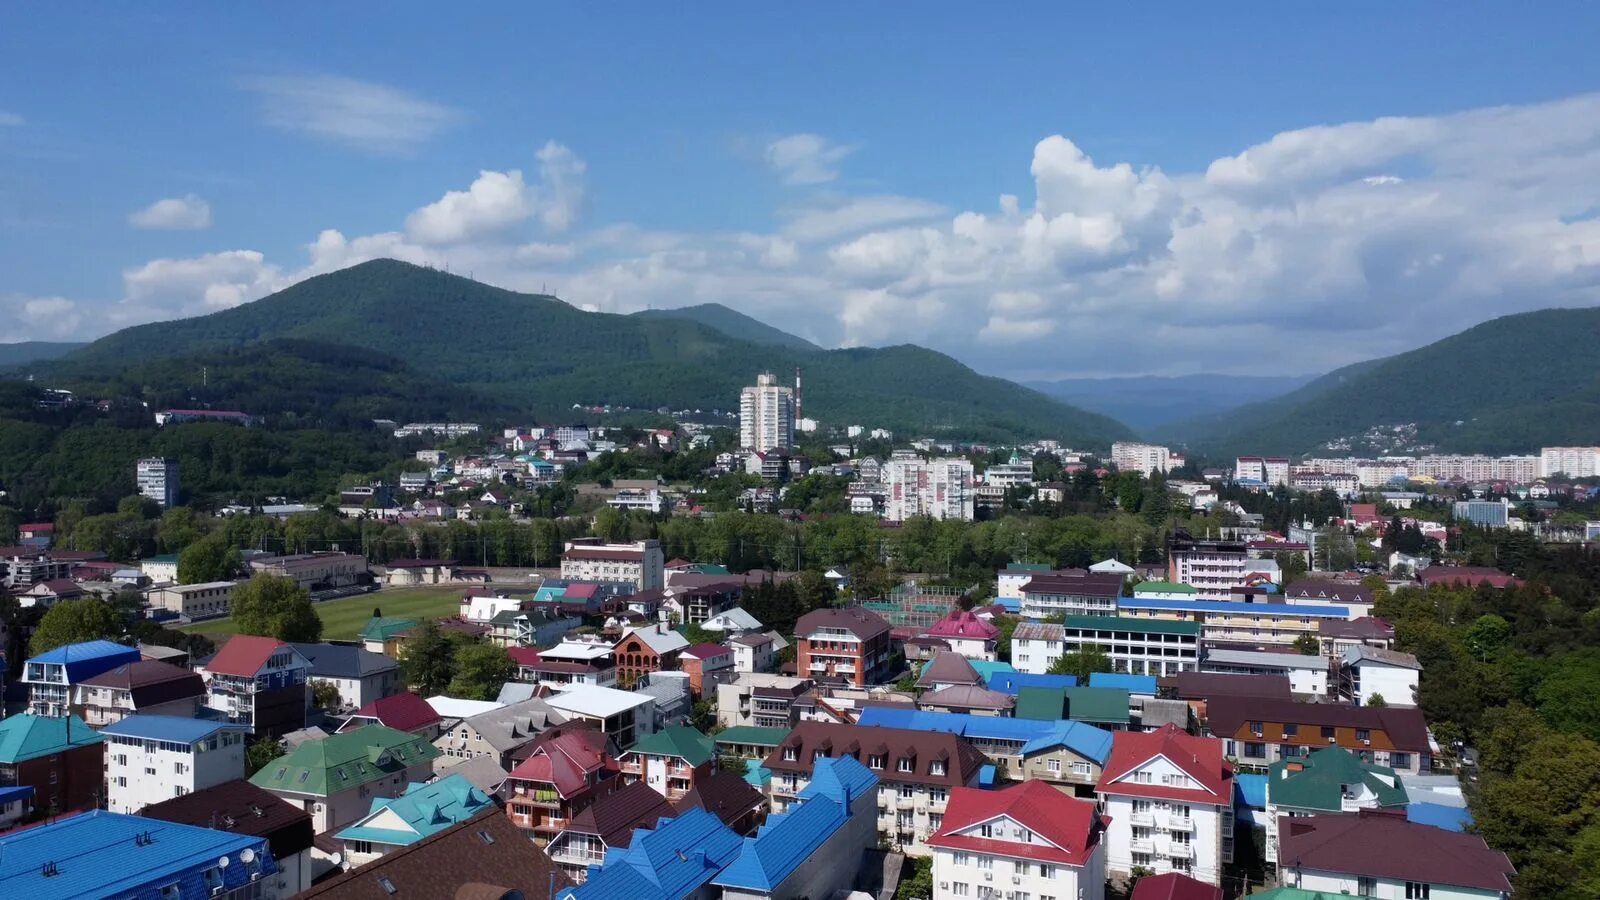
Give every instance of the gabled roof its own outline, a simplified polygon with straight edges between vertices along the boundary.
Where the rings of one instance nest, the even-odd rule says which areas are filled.
[[[608,849],[603,867],[593,869],[585,884],[564,895],[589,900],[678,900],[694,893],[713,879],[719,871],[738,855],[742,846],[742,840],[712,814],[695,808],[673,819],[661,821],[654,831],[638,830],[626,849]]]
[[[337,833],[338,839],[368,841],[396,846],[404,846],[414,843],[470,818],[485,807],[495,807],[492,799],[460,775],[446,775],[433,782],[410,784],[402,795],[396,798],[375,798],[367,815]]]
[[[965,657],[953,651],[941,651],[922,670],[915,684],[920,688],[930,688],[938,684],[981,685],[984,681]]]
[[[237,779],[144,807],[139,814],[144,817],[203,827],[250,836],[267,838],[275,858],[285,859],[312,846],[314,833],[310,813],[242,779]]]
[[[306,741],[269,763],[249,779],[251,783],[268,790],[317,796],[326,796],[386,778],[411,766],[429,762],[442,754],[424,738],[379,725],[370,725],[352,731],[336,733],[321,739]]]
[[[1088,862],[1109,821],[1099,815],[1092,801],[1076,798],[1043,781],[1030,780],[998,790],[983,790],[963,787],[952,790],[942,827],[927,843],[932,847],[997,855],[1063,865],[1082,866]],[[1004,818],[1012,821],[1032,832],[1039,841],[1024,842],[1003,836],[990,838],[962,833],[976,826]]]
[[[1374,600],[1372,592],[1363,585],[1319,579],[1300,579],[1293,582],[1285,593],[1289,598],[1317,600],[1338,603],[1372,604]]]
[[[950,686],[923,694],[918,701],[921,706],[930,707],[978,708],[1000,710],[1011,710],[1015,704],[1014,698],[1007,694],[974,685],[951,685]]]
[[[1394,635],[1394,627],[1382,619],[1371,617],[1363,617],[1352,620],[1331,620],[1325,619],[1319,621],[1319,634],[1324,637],[1358,639],[1392,639]]]
[[[395,617],[372,617],[365,625],[359,635],[360,639],[364,641],[387,641],[395,636],[409,631],[417,627],[419,623],[415,619]]]
[[[416,694],[407,691],[373,701],[356,711],[340,730],[347,730],[354,720],[369,719],[387,727],[400,731],[411,732],[440,722],[443,718],[428,702]]]
[[[573,730],[541,742],[531,755],[516,766],[507,777],[511,779],[551,784],[563,798],[571,798],[581,792],[604,773],[618,771],[618,764],[607,751],[607,737],[601,732],[589,730]]]
[[[1103,687],[1110,688],[1120,688],[1128,691],[1130,695],[1136,694],[1154,696],[1158,689],[1158,679],[1154,676],[1123,673],[1112,673],[1098,672],[1090,674],[1088,687],[1095,688]]]
[[[28,658],[28,662],[64,666],[69,679],[75,684],[82,679],[92,677],[122,664],[137,662],[141,656],[136,648],[105,640],[97,640],[64,645],[34,657]]]
[[[727,626],[735,630],[748,631],[759,630],[763,624],[750,613],[741,607],[733,607],[711,616],[707,623],[703,623],[703,627],[710,629],[710,622],[717,620],[723,620]]]
[[[1233,801],[1232,769],[1223,759],[1221,739],[1193,736],[1170,724],[1150,733],[1127,731],[1117,732],[1113,738],[1113,748],[1096,789],[1100,793],[1231,805]],[[1158,757],[1163,758],[1198,783],[1199,788],[1191,790],[1154,783],[1137,783],[1126,777]]]
[[[1505,854],[1490,848],[1482,837],[1411,823],[1401,814],[1363,810],[1356,815],[1321,815],[1280,819],[1278,862],[1281,871],[1311,870],[1511,893],[1515,870]]]
[[[1337,813],[1342,811],[1342,799],[1347,790],[1359,786],[1372,792],[1381,808],[1404,807],[1408,802],[1408,793],[1393,769],[1364,762],[1349,751],[1336,747],[1327,747],[1312,752],[1303,760],[1282,760],[1270,766],[1267,787],[1267,802],[1277,806]]]
[[[872,611],[860,607],[838,608],[829,607],[811,611],[800,617],[796,624],[795,634],[802,639],[820,628],[836,628],[845,630],[864,641],[880,637],[891,630],[889,623]]]
[[[928,629],[924,634],[931,637],[950,638],[987,641],[996,639],[1001,630],[990,622],[978,617],[968,610],[955,610]]]
[[[720,644],[708,643],[701,643],[690,647],[681,653],[681,658],[689,658],[703,660],[732,655],[732,650]]]
[[[319,677],[357,679],[370,675],[398,669],[398,662],[390,657],[348,644],[314,643],[291,643],[292,647],[308,660],[310,667],[307,674]]]
[[[661,655],[683,650],[689,646],[687,639],[677,631],[652,624],[629,629],[618,643],[618,647],[630,637],[636,637],[657,654]]]
[[[15,764],[29,760],[53,755],[68,750],[102,743],[105,738],[76,716],[50,717],[27,714],[19,714],[0,720],[0,763]]]
[[[206,664],[207,671],[211,673],[242,677],[254,677],[267,663],[274,652],[290,645],[274,638],[240,634],[230,638]]]
[[[885,768],[877,771],[885,782],[937,785],[951,787],[967,784],[988,760],[971,744],[954,734],[897,728],[873,727],[802,720],[761,764],[776,773],[811,773],[820,753],[823,758],[853,755],[869,763],[872,756],[884,756]],[[944,764],[944,775],[933,775],[933,765],[936,761]],[[901,760],[909,761],[912,772],[900,771]],[[785,759],[792,749],[795,760]]]
[[[1063,571],[1037,575],[1018,589],[1024,594],[1083,596],[1116,599],[1121,593],[1124,580],[1122,575],[1111,573],[1095,573],[1081,572],[1074,574]]]
[[[1407,707],[1358,707],[1329,703],[1306,703],[1231,696],[1210,698],[1207,710],[1208,730],[1215,735],[1234,735],[1249,721],[1288,723],[1312,727],[1342,727],[1383,731],[1397,750],[1404,752],[1431,752],[1425,718],[1419,709]]]
[[[638,754],[666,756],[684,759],[690,766],[698,766],[710,760],[715,753],[715,747],[712,739],[694,728],[683,724],[663,729],[639,739],[628,752]]]
[[[483,712],[465,719],[465,723],[477,732],[480,738],[498,752],[505,753],[531,742],[548,727],[566,722],[566,718],[543,699],[532,698],[527,700]]]
[[[714,814],[726,824],[733,827],[750,814],[764,807],[766,803],[765,796],[742,777],[724,769],[706,777],[696,779],[689,792],[673,804],[675,810],[680,814],[690,808],[698,808]]]
[[[800,794],[801,802],[786,812],[770,816],[755,837],[744,839],[738,855],[711,882],[717,886],[757,893],[771,892],[786,880],[850,820],[852,803],[875,789],[879,779],[853,758],[845,757],[819,761],[810,784]]]
[[[720,744],[776,747],[787,734],[790,729],[778,727],[732,726],[714,734],[714,742]]]
[[[1064,747],[1093,762],[1104,763],[1111,751],[1112,732],[1084,723],[1064,720],[1050,721],[908,709],[896,706],[873,706],[860,710],[857,725],[950,733],[985,742],[1021,742],[1023,755]],[[727,733],[718,734],[719,741]]]
[[[248,726],[231,723],[224,719],[203,719],[165,715],[133,714],[102,728],[101,734],[185,744],[194,744],[222,731],[248,732]]]
[[[608,847],[626,847],[631,841],[637,829],[649,827],[662,818],[674,815],[674,809],[664,796],[641,780],[621,787],[613,793],[599,798],[573,816],[565,831],[601,837]]]
[[[81,681],[80,684],[129,691],[136,709],[189,697],[201,697],[207,692],[201,676],[192,670],[161,661],[142,659],[136,662],[127,663]]]
[[[1130,900],[1223,900],[1223,892],[1219,887],[1199,881],[1181,873],[1146,874],[1136,884]],[[1252,894],[1252,900],[1261,900],[1266,894]]]

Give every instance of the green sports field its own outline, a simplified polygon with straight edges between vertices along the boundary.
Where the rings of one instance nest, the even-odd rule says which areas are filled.
[[[387,617],[404,617],[422,619],[439,618],[456,614],[464,585],[385,588],[377,592],[314,604],[314,608],[324,625],[323,640],[346,640],[355,638],[377,607]],[[226,618],[197,623],[181,628],[186,632],[225,636],[237,632],[233,620]]]

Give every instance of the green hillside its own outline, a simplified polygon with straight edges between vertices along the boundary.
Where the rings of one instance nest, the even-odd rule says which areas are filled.
[[[1238,408],[1223,415],[1191,420],[1162,429],[1165,436],[1222,459],[1241,453],[1302,453],[1318,449],[1329,441],[1363,434],[1369,430],[1410,423],[1417,427],[1416,441],[1447,451],[1497,453],[1531,452],[1544,445],[1600,443],[1600,308],[1547,310],[1497,318],[1413,351],[1340,369],[1282,397]],[[1360,441],[1351,449],[1363,451]]]
[[[810,342],[717,303],[709,303],[671,309],[653,309],[634,313],[633,317],[648,319],[673,319],[696,322],[707,326],[729,337],[755,344],[814,351],[821,349]]]
[[[32,362],[55,359],[82,347],[84,343],[62,342],[24,341],[13,343],[0,343],[0,370],[12,369]]]
[[[646,409],[664,406],[726,409],[736,405],[739,389],[761,371],[805,370],[807,414],[826,421],[985,439],[1051,435],[1078,446],[1102,446],[1130,432],[1114,420],[1079,410],[1007,381],[981,376],[947,356],[916,347],[829,351],[766,346],[732,338],[702,323],[669,317],[625,316],[584,312],[551,297],[514,293],[439,271],[383,259],[311,279],[255,302],[206,316],[134,327],[108,336],[42,368],[56,380],[86,382],[120,379],[124,370],[157,360],[229,351],[245,346],[283,339],[361,348],[401,360],[418,376],[471,390],[546,421],[572,417],[572,405],[617,404]]]

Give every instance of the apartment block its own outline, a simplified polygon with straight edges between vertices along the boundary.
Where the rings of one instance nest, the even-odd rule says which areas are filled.
[[[144,807],[232,781],[244,775],[247,728],[216,720],[138,714],[127,717],[101,730],[105,740],[106,807],[109,811],[131,814],[140,812]]]
[[[1162,677],[1199,669],[1201,646],[1199,623],[1110,616],[1068,616],[1062,624],[1042,623],[1025,623],[1017,625],[1013,637],[1013,663],[1020,672],[1045,675],[1061,656],[1095,646],[1110,656],[1115,672]]]
[[[1221,883],[1223,865],[1233,862],[1233,770],[1223,757],[1222,743],[1214,738],[1197,737],[1170,725],[1151,733],[1116,732],[1111,755],[1096,791],[1111,821],[1107,835],[1107,871],[1126,876],[1138,867],[1158,873],[1177,872],[1215,886]]]
[[[898,522],[917,516],[927,516],[937,519],[958,519],[970,521],[975,515],[974,469],[971,461],[960,458],[937,458],[925,460],[910,451],[896,451],[883,469],[882,479],[886,493],[884,517],[887,521]]]

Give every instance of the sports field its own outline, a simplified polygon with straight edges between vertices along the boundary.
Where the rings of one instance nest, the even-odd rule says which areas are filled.
[[[428,619],[445,617],[456,613],[464,585],[436,585],[404,588],[386,588],[376,592],[314,604],[314,608],[324,625],[323,640],[353,640],[370,618],[375,607],[385,616]],[[237,632],[233,620],[226,618],[195,623],[181,628],[186,632],[225,636]]]

